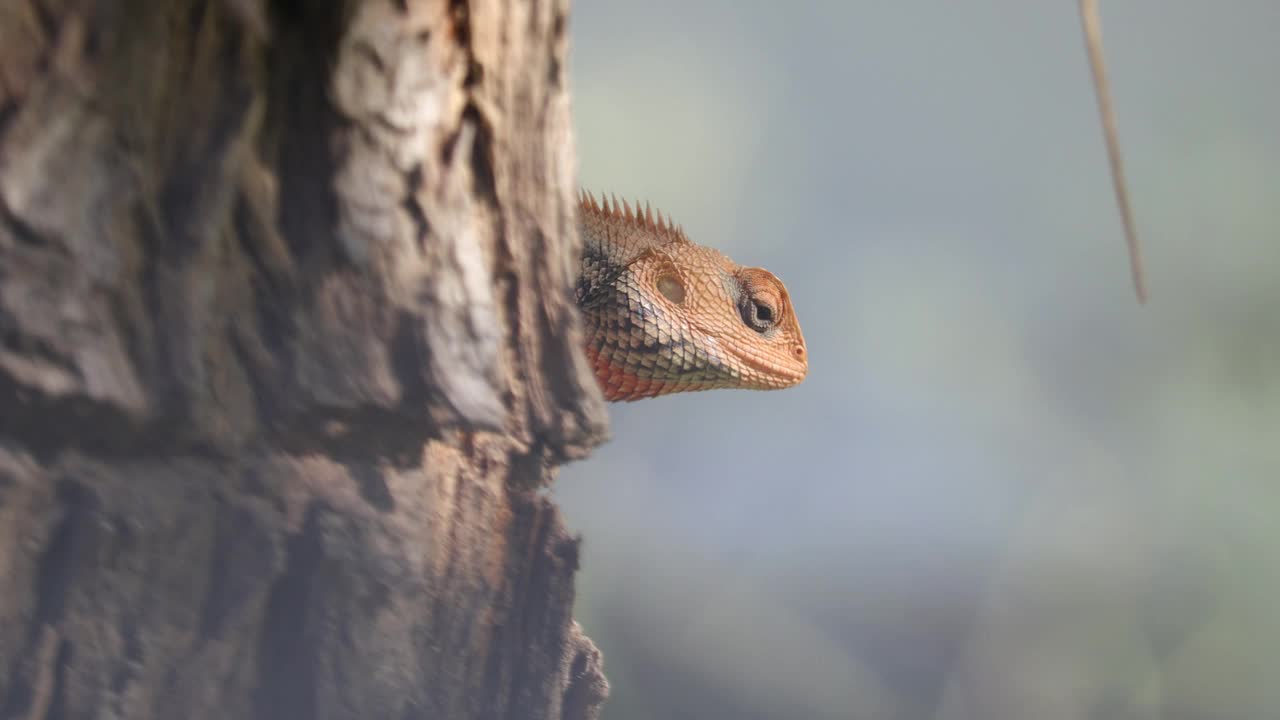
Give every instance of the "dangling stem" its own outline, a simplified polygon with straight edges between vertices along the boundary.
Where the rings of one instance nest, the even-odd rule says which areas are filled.
[[[1136,231],[1127,191],[1116,123],[1102,49],[1101,30],[1096,0],[1080,0],[1080,11],[1099,109],[1101,116],[1115,194],[1122,221],[1127,243],[1133,284],[1139,303],[1145,303],[1148,295],[1146,285],[1142,254]]]

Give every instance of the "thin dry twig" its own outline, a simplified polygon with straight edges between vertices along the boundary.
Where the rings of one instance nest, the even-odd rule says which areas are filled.
[[[1139,303],[1145,303],[1148,296],[1142,254],[1129,201],[1118,137],[1117,127],[1102,49],[1101,31],[1097,0],[1080,0],[1079,4],[1085,39],[1092,70],[1096,95],[1103,126],[1115,194],[1123,225],[1127,243],[1133,284]]]

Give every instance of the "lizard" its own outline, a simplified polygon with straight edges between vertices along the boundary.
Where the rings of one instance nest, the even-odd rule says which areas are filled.
[[[787,388],[802,382],[808,371],[807,349],[787,289],[777,277],[765,269],[740,266],[719,251],[691,242],[682,228],[649,206],[596,198],[588,192],[580,193],[578,224],[583,246],[575,299],[585,321],[587,357],[607,401],[630,401],[681,392],[728,388],[766,390]]]
[[[628,401],[674,393],[721,388],[780,389],[797,385],[808,373],[806,346],[786,289],[778,278],[764,269],[739,266],[718,251],[692,243],[681,228],[646,205],[643,211],[617,199],[599,201],[586,191],[579,195],[579,231],[584,243],[575,296],[586,325],[586,354],[607,401]],[[1141,304],[1147,297],[1141,253],[1129,205],[1102,52],[1096,0],[1078,0],[1110,162],[1115,192],[1125,229],[1135,290]]]

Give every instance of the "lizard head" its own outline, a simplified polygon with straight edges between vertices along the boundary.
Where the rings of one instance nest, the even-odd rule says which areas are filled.
[[[694,373],[685,365],[669,368],[673,379],[685,379],[685,390],[732,388],[763,390],[782,389],[799,384],[808,373],[807,350],[791,300],[783,283],[773,273],[760,268],[739,266],[719,251],[690,243],[670,244],[638,258],[630,270],[635,278],[653,288],[657,295],[651,324],[672,328],[671,346],[683,348],[686,355],[692,347]],[[699,360],[705,360],[706,368],[698,368]]]
[[[607,400],[632,400],[673,393],[724,388],[767,390],[788,388],[802,382],[808,371],[806,346],[788,292],[780,279],[764,269],[740,266],[718,251],[691,242],[678,227],[647,209],[633,211],[626,203],[600,203],[585,195],[580,209],[585,248],[577,296],[587,329],[587,353]]]

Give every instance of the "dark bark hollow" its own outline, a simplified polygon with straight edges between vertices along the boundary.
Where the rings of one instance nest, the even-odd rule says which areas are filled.
[[[0,625],[0,718],[594,718],[607,692],[597,652],[571,618],[577,551],[553,504],[539,494],[559,462],[585,454],[605,433],[604,407],[579,350],[581,335],[569,292],[578,249],[574,225],[574,159],[565,76],[567,0],[0,0]]]

